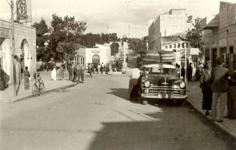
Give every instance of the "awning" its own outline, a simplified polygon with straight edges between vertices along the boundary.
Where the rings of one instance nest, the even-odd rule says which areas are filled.
[[[204,28],[203,26],[203,30],[210,30],[217,29],[219,26],[219,16],[218,15],[212,19]]]

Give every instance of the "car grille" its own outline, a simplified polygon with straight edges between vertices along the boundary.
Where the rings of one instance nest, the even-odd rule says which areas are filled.
[[[154,88],[150,88],[149,91],[149,93],[166,93],[177,94],[181,94],[181,91],[179,90],[175,90],[167,89],[169,90],[165,89],[160,89]]]

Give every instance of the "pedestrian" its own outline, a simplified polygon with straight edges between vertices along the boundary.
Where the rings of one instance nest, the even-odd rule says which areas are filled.
[[[136,65],[135,68],[131,69],[129,76],[130,76],[129,85],[129,89],[128,91],[131,103],[133,101],[137,101],[138,95],[139,97],[138,92],[138,84],[139,78],[141,74],[141,72],[138,65]]]
[[[184,81],[185,79],[185,70],[184,66],[182,66],[181,71],[181,76],[183,79]]]
[[[227,80],[228,76],[228,69],[223,66],[223,59],[222,57],[218,57],[216,60],[216,62],[217,66],[212,69],[212,88],[213,96],[212,113],[212,119],[215,121],[219,122],[223,122],[223,117],[225,109],[226,104],[226,100],[228,84]]]
[[[97,66],[97,73],[99,74],[101,70],[101,65],[99,63]]]
[[[92,67],[90,63],[88,63],[88,69],[89,77],[92,77]]]
[[[62,64],[59,68],[57,72],[58,76],[59,81],[60,80],[63,80],[64,78],[64,65]]]
[[[104,66],[103,62],[102,62],[100,70],[101,72],[101,74],[103,74],[105,66]]]
[[[227,96],[227,117],[231,119],[236,119],[236,70],[234,70],[234,71],[230,73],[229,78],[229,86]]]
[[[0,66],[0,89],[1,91],[6,89],[8,85],[9,77],[6,73],[2,68],[1,63]]]
[[[73,80],[72,75],[72,64],[70,63],[68,63],[67,68],[69,75],[69,80],[72,81]]]
[[[203,97],[202,98],[202,110],[205,110],[205,114],[206,116],[209,115],[209,111],[211,110],[212,104],[212,97],[211,80],[211,71],[210,62],[206,62],[206,63],[203,70],[202,74],[200,78],[200,86],[202,90]]]
[[[55,65],[53,69],[51,72],[51,79],[55,81],[57,80],[57,70]]]
[[[24,84],[25,90],[28,90],[30,86],[29,81],[30,75],[30,71],[29,73],[28,68],[26,65],[24,72]]]
[[[191,62],[187,67],[187,80],[190,81],[192,80],[192,75],[193,71],[192,64]]]

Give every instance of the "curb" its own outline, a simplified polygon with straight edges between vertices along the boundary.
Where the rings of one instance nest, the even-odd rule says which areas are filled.
[[[54,89],[50,89],[46,91],[43,92],[43,94],[45,94],[56,91],[61,89],[65,89],[73,87],[77,85],[78,84],[71,84],[69,85],[68,85],[60,87]],[[7,101],[10,103],[14,103],[24,100],[35,97],[38,97],[34,95],[26,95],[28,96],[23,96],[25,97],[18,98],[11,100]]]
[[[186,101],[194,110],[200,114],[206,119],[216,126],[217,127],[222,131],[229,135],[231,137],[235,140],[236,140],[236,134],[232,134],[234,133],[229,129],[225,127],[222,123],[218,123],[214,121],[212,121],[208,116],[207,118],[201,110],[200,110],[194,105],[190,102],[191,101],[187,99]]]

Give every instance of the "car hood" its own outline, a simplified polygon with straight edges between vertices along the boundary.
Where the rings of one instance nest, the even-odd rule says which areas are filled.
[[[165,86],[176,84],[180,82],[182,82],[182,80],[172,75],[147,75],[149,76],[145,77],[144,76],[145,80],[147,80],[152,84],[154,85]]]

